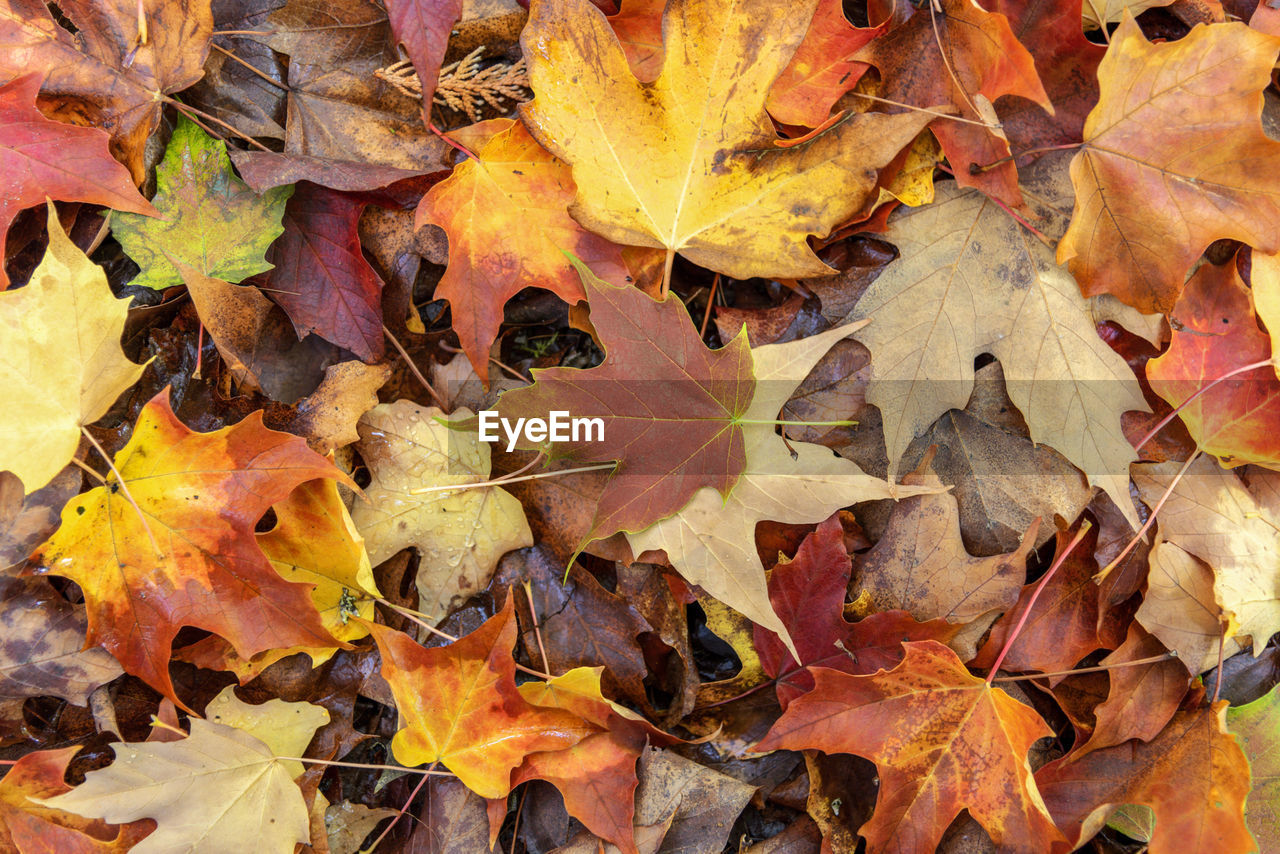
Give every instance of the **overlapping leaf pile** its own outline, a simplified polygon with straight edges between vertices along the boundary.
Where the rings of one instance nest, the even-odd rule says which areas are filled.
[[[352,852],[961,852],[1280,852],[1280,361],[1280,92],[1280,13],[1252,0],[1142,2],[750,0],[496,0],[59,2],[0,1],[0,391],[0,751],[0,851],[124,852]]]

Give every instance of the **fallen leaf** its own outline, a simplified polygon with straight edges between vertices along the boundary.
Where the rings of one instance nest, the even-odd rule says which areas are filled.
[[[1200,449],[1219,458],[1224,465],[1235,466],[1252,463],[1280,469],[1280,443],[1274,426],[1280,422],[1280,381],[1273,366],[1264,365],[1203,390],[1210,383],[1246,365],[1269,359],[1272,352],[1268,336],[1258,328],[1258,320],[1250,304],[1250,293],[1241,280],[1233,257],[1225,266],[1204,264],[1189,279],[1171,317],[1172,337],[1168,350],[1146,364],[1146,374],[1152,390],[1177,409],[1180,417]]]
[[[622,48],[604,16],[586,0],[535,4],[522,38],[535,100],[521,107],[521,114],[536,139],[572,168],[579,195],[570,212],[584,227],[617,243],[663,248],[731,277],[825,275],[831,270],[817,259],[804,241],[809,234],[823,235],[859,210],[874,187],[877,169],[890,161],[923,127],[929,116],[849,115],[810,140],[782,146],[764,111],[770,87],[802,40],[817,0],[787,5],[752,0],[726,5],[684,0],[668,5],[664,21],[666,47],[661,72],[652,84],[642,84],[631,74]]]
[[[6,389],[8,404],[0,421],[0,468],[17,474],[29,494],[48,484],[72,459],[80,442],[81,428],[103,416],[121,393],[138,380],[145,368],[128,360],[120,346],[128,302],[115,299],[102,269],[90,261],[63,232],[52,203],[48,204],[49,247],[26,287],[0,292],[0,386]]]
[[[123,672],[114,658],[104,650],[96,647],[84,649],[87,624],[83,607],[76,607],[59,596],[46,579],[0,579],[0,621],[6,628],[4,639],[0,643],[0,699],[24,699],[28,697],[54,695],[80,706],[87,706],[90,693],[99,686],[110,682]]]
[[[275,188],[259,196],[235,175],[224,142],[211,137],[190,121],[182,118],[175,129],[156,174],[155,215],[116,213],[112,222],[112,234],[141,269],[130,284],[158,289],[183,284],[183,277],[173,262],[180,261],[208,276],[234,283],[271,268],[264,256],[268,246],[284,231],[280,221],[293,187]]]
[[[807,33],[783,70],[772,86],[767,103],[767,109],[772,117],[782,124],[816,128],[827,120],[835,103],[846,93],[852,90],[869,67],[867,63],[853,60],[852,56],[866,44],[883,33],[886,26],[860,27],[852,25],[845,16],[841,0],[819,0]]]
[[[1237,641],[1230,638],[1223,641],[1224,625],[1222,610],[1215,598],[1214,572],[1201,561],[1171,542],[1161,541],[1150,550],[1146,592],[1134,618],[1167,648],[1177,651],[1179,660],[1194,676],[1217,667],[1220,644],[1225,643],[1224,656],[1229,656],[1239,649]]]
[[[960,536],[960,518],[955,497],[948,493],[941,492],[904,498],[892,510],[886,529],[873,548],[859,558],[853,588],[869,595],[873,610],[903,609],[919,620],[943,619],[964,624],[993,611],[1006,612],[1013,606],[1026,575],[1026,560],[1035,543],[1037,524],[1033,522],[1014,553],[975,558],[968,553]],[[904,483],[941,489],[942,483],[930,469],[906,476]]]
[[[362,441],[356,446],[371,473],[372,481],[352,508],[352,519],[365,540],[371,562],[376,566],[406,547],[415,546],[423,557],[416,577],[421,609],[439,618],[470,596],[484,589],[499,559],[508,551],[534,544],[520,502],[500,488],[489,487],[411,494],[418,487],[462,486],[487,481],[490,473],[490,448],[473,434],[436,421],[446,417],[438,410],[403,400],[370,409],[358,422]],[[448,417],[451,423],[465,422],[475,416],[467,409],[458,409]]]
[[[1001,362],[1009,395],[1029,426],[1031,439],[1057,449],[1088,476],[1091,485],[1103,488],[1137,528],[1136,513],[1128,496],[1128,464],[1137,457],[1121,430],[1121,416],[1128,410],[1147,411],[1138,383],[1124,360],[1097,337],[1089,308],[1070,276],[1055,265],[1050,251],[979,192],[941,185],[934,205],[902,209],[890,222],[885,238],[898,247],[901,256],[864,292],[849,318],[877,318],[855,336],[871,350],[873,378],[866,397],[881,410],[892,477],[909,442],[949,408],[963,409],[973,388],[973,358],[988,351]]]
[[[1101,830],[1111,810],[1122,804],[1145,804],[1155,812],[1154,832],[1149,848],[1152,854],[1170,854],[1183,851],[1248,852],[1256,849],[1244,821],[1243,806],[1249,787],[1248,761],[1235,740],[1225,727],[1225,701],[1214,706],[1181,713],[1151,742],[1134,741],[1089,753],[1075,761],[1070,755],[1040,768],[1035,778],[1050,812],[1073,846]]]
[[[392,688],[402,720],[407,723],[392,739],[392,750],[399,763],[410,767],[440,761],[471,790],[486,798],[504,797],[511,789],[511,772],[531,753],[570,747],[598,729],[572,713],[533,706],[521,696],[514,682],[515,665],[510,653],[517,637],[510,597],[504,609],[472,633],[447,646],[425,649],[402,633],[372,623],[368,625],[382,653],[382,673]]]
[[[113,0],[101,6],[72,3],[58,6],[59,17],[40,0],[7,0],[0,8],[0,42],[8,48],[0,62],[0,78],[9,79],[36,71],[44,77],[40,92],[48,115],[97,125],[111,133],[111,149],[130,171],[136,186],[146,182],[145,145],[160,123],[165,97],[188,87],[202,76],[213,24],[209,3],[198,0],[131,0]],[[140,44],[136,37],[139,16],[148,21],[150,37]]]
[[[756,749],[812,749],[865,756],[876,763],[881,781],[873,818],[857,831],[867,839],[869,851],[901,850],[894,840],[910,838],[918,851],[934,849],[953,820],[965,809],[985,828],[997,846],[1008,844],[1011,850],[1043,851],[1062,839],[1040,797],[1025,755],[1035,740],[1052,732],[1039,715],[1002,691],[970,675],[953,652],[936,641],[904,643],[905,658],[895,669],[865,676],[853,676],[824,668],[814,668],[816,689],[792,702]],[[972,767],[982,767],[982,774],[972,774]]]
[[[288,427],[289,431],[305,437],[312,449],[320,453],[327,453],[359,441],[358,422],[363,415],[378,405],[377,392],[391,376],[393,368],[387,364],[369,365],[354,360],[331,365],[325,369],[324,379],[314,392],[298,402],[295,407],[296,415]]]
[[[392,0],[386,4],[392,36],[406,51],[423,86],[422,99],[424,104],[430,105],[441,64],[445,56],[451,30],[461,17],[464,4],[463,0]]]
[[[69,466],[58,473],[49,484],[26,495],[21,480],[11,472],[0,471],[0,575],[23,562],[32,551],[58,528],[61,508],[81,489],[83,476],[79,469]]]
[[[449,262],[434,295],[450,302],[453,327],[464,351],[482,380],[488,383],[488,352],[503,320],[502,305],[526,287],[544,287],[571,304],[587,298],[580,279],[566,253],[576,256],[599,277],[618,286],[627,285],[630,277],[618,246],[586,230],[570,217],[567,208],[576,193],[569,167],[539,146],[522,123],[507,119],[496,119],[471,127],[468,140],[476,157],[460,162],[448,178],[428,190],[415,215],[415,229],[429,223],[443,228],[449,237]],[[508,235],[502,242],[491,239],[496,232]]]
[[[144,818],[155,819],[158,828],[130,850],[132,854],[165,854],[179,850],[199,854],[217,854],[243,845],[246,829],[252,828],[255,850],[270,854],[292,854],[297,843],[309,843],[308,814],[302,792],[292,780],[286,762],[276,758],[269,746],[254,736],[234,728],[193,717],[189,737],[177,741],[131,744],[118,742],[111,745],[116,758],[109,767],[88,772],[83,783],[67,793],[40,801],[46,806],[117,823]]]
[[[1148,742],[1156,738],[1178,710],[1180,703],[1190,686],[1189,674],[1183,662],[1170,658],[1139,665],[1133,663],[1167,653],[1165,645],[1136,622],[1130,624],[1124,643],[1100,661],[1100,666],[1108,667],[1109,691],[1106,699],[1094,709],[1095,725],[1089,741],[1077,747],[1074,755],[1078,757],[1091,750],[1118,745],[1135,738]]]
[[[1280,352],[1280,255],[1271,255],[1254,251],[1250,256],[1251,264],[1251,283],[1250,294],[1254,310],[1268,332],[1272,356]],[[1280,375],[1280,365],[1275,365],[1275,369]],[[1280,9],[1276,14],[1280,19]]]
[[[1004,96],[1016,96],[1035,102],[1052,114],[1053,108],[1039,78],[1032,56],[1013,34],[1006,16],[986,9],[972,0],[944,0],[918,8],[911,4],[892,4],[884,1],[871,4],[872,21],[892,16],[887,30],[854,56],[878,68],[882,82],[876,97],[897,103],[899,110],[911,107],[955,110],[966,122],[932,116],[931,128],[953,168],[959,185],[976,187],[1010,205],[1020,205],[1016,168],[1010,163],[972,175],[970,165],[984,166],[1009,155],[1009,142],[997,125],[991,105]],[[989,116],[980,108],[984,100]]]
[[[643,82],[653,82],[662,71],[663,53],[662,21],[666,0],[627,0],[616,14],[610,15],[608,20],[626,56],[629,67],[637,79]]]
[[[262,704],[248,704],[238,699],[232,686],[228,686],[209,702],[205,710],[205,719],[211,723],[230,727],[252,736],[265,744],[291,779],[295,779],[303,773],[304,767],[301,762],[283,757],[300,757],[304,755],[317,730],[329,722],[330,716],[327,710],[315,704],[272,699]]]
[[[35,73],[18,77],[0,87],[0,167],[6,175],[6,192],[0,203],[0,260],[5,257],[5,234],[19,210],[39,204],[47,197],[92,203],[136,214],[155,215],[156,211],[136,190],[126,169],[112,157],[107,147],[108,136],[101,129],[81,127],[47,119],[36,109],[36,98],[41,85],[41,74]],[[0,264],[0,290],[9,285],[7,275]]]
[[[39,804],[38,799],[60,795],[72,790],[64,781],[67,764],[82,749],[78,746],[56,750],[46,750],[29,753],[13,763],[0,783],[0,846],[16,854],[105,854],[124,851],[146,832],[135,829],[121,830],[100,820],[86,819],[72,813]]]
[[[1016,603],[993,625],[987,641],[971,665],[988,670],[1009,643],[1001,666],[1004,671],[1054,673],[1069,670],[1087,655],[1104,646],[1099,603],[1099,587],[1094,578],[1099,569],[1092,555],[1097,541],[1097,528],[1093,527],[1059,565],[1054,575],[1042,584],[1040,578],[1023,586]],[[1063,554],[1077,530],[1059,529],[1054,556]]]
[[[366,203],[354,197],[305,182],[298,184],[285,209],[283,235],[272,244],[267,256],[274,268],[267,279],[274,299],[288,313],[300,338],[313,331],[368,363],[380,359],[385,349],[381,307],[382,281],[363,255],[356,225]]]
[[[1278,788],[1280,784],[1280,739],[1277,732],[1277,725],[1280,721],[1280,689],[1274,688],[1267,694],[1248,704],[1228,708],[1226,714],[1227,728],[1235,737],[1248,760],[1252,787],[1245,805],[1245,820],[1263,854],[1273,854],[1280,849],[1280,812],[1277,807]]]
[[[1237,477],[1203,456],[1194,462],[1169,495],[1159,515],[1159,530],[1162,536],[1208,564],[1214,570],[1214,595],[1223,620],[1230,620],[1226,638],[1251,639],[1255,655],[1260,654],[1270,637],[1280,630],[1280,576],[1275,572],[1276,555],[1280,553],[1280,508],[1259,502]],[[1153,506],[1170,487],[1177,463],[1137,465],[1133,479],[1145,502]],[[1187,662],[1193,666],[1198,659],[1192,658]]]
[[[1111,37],[1111,45],[1097,70],[1102,93],[1085,126],[1083,147],[1070,164],[1077,198],[1069,227],[1057,250],[1057,260],[1067,265],[1085,295],[1109,293],[1144,312],[1172,312],[1189,267],[1215,239],[1234,238],[1268,252],[1280,252],[1280,203],[1274,198],[1280,191],[1280,144],[1267,137],[1258,119],[1280,41],[1237,23],[1197,26],[1183,39],[1166,43],[1149,43],[1132,17],[1126,17]]]
[[[289,58],[285,153],[344,161],[354,161],[432,173],[448,168],[447,154],[452,150],[424,126],[420,101],[399,94],[375,72],[401,60],[385,8],[369,0],[334,3],[312,0],[290,0],[271,11],[252,37]]]
[[[606,355],[602,364],[587,371],[559,367],[533,371],[535,384],[503,392],[498,405],[499,415],[514,424],[517,418],[549,418],[552,411],[565,411],[580,419],[592,419],[601,425],[599,438],[591,428],[567,440],[532,442],[523,434],[514,447],[545,452],[553,459],[566,458],[578,464],[616,461],[614,472],[599,499],[590,539],[598,539],[618,531],[635,532],[679,510],[701,486],[728,496],[744,466],[744,420],[750,420],[747,410],[757,386],[751,367],[751,353],[745,336],[739,336],[722,349],[711,351],[702,343],[682,302],[672,295],[658,302],[634,288],[608,285],[575,261],[590,303],[592,321]],[[763,417],[773,420],[779,406]]]
[[[304,585],[284,581],[272,567],[253,538],[253,526],[272,504],[284,499],[295,486],[310,479],[343,477],[336,468],[307,448],[301,439],[264,428],[259,410],[237,425],[210,433],[192,432],[173,415],[166,391],[151,400],[139,416],[129,443],[116,456],[116,468],[144,516],[124,497],[115,478],[66,504],[61,528],[33,557],[45,571],[72,579],[84,590],[89,622],[88,642],[103,645],[129,671],[177,702],[168,671],[171,644],[182,625],[198,626],[224,637],[244,659],[264,650],[302,646],[332,646],[335,642],[324,629]],[[102,571],[113,564],[118,571]]]
[[[767,345],[749,350],[756,382],[755,394],[742,415],[745,456],[744,472],[726,499],[715,488],[701,487],[676,515],[626,536],[634,553],[661,549],[683,577],[761,626],[776,633],[795,655],[791,636],[774,612],[769,599],[762,565],[754,547],[755,524],[763,520],[792,524],[812,523],[826,518],[837,509],[862,501],[903,497],[930,491],[926,488],[894,485],[863,473],[857,465],[816,444],[787,442],[776,433],[772,422],[802,378],[834,343],[852,333],[852,324],[788,343]]]
[[[1101,29],[1105,24],[1120,23],[1127,11],[1135,17],[1148,9],[1168,6],[1174,0],[1083,0],[1081,16],[1086,29]]]
[[[399,814],[397,810],[385,807],[371,808],[363,804],[345,801],[328,806],[325,811],[325,823],[330,854],[359,854],[365,840],[386,818]],[[445,822],[431,821],[421,826],[435,829]],[[465,788],[455,780],[442,781],[438,782],[451,784],[464,792]]]

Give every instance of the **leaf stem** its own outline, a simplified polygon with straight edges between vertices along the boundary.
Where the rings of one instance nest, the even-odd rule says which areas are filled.
[[[393,819],[366,850],[370,852],[375,851],[377,847],[405,814],[420,791],[430,778],[429,775],[424,774]],[[426,771],[433,772],[438,762],[433,762]]]
[[[1026,156],[1062,150],[1070,150],[1083,147],[1084,142],[1038,147],[1025,150],[1016,154],[1011,154],[983,165],[971,163],[969,169],[971,176],[983,173],[1004,164]]]
[[[615,468],[616,463],[603,463],[596,465],[572,468],[515,477],[505,477],[467,484],[422,487],[410,490],[408,494],[415,495],[446,491],[450,492],[512,483],[570,474]]]
[[[663,276],[660,287],[659,300],[665,299],[670,289],[672,271],[675,252],[673,248],[667,247]]]
[[[1178,653],[1172,649],[1161,654],[1142,659],[1105,665],[1100,665],[1054,672],[1025,674],[1013,676],[996,676],[991,682],[1006,682],[1023,681],[1044,678],[1049,678],[1104,671],[1125,667],[1145,665],[1178,658]]]
[[[1154,523],[1160,511],[1193,461],[1199,456],[1200,451],[1196,450],[1181,467],[1151,512],[1147,520],[1122,551],[1095,576],[1095,581],[1099,582],[1105,579],[1143,538]]]
[[[162,101],[173,106],[197,124],[202,124],[191,116],[195,115],[217,124],[261,150],[270,153],[271,149],[232,125],[214,116],[166,95],[161,95]]]
[[[1000,667],[1026,623],[1040,595],[1056,572],[1070,554],[1084,538],[1092,527],[1092,522],[1086,518],[1073,538],[1055,559],[1034,590],[1020,618],[1011,632],[986,678],[986,684],[991,685]]]
[[[1166,416],[1145,436],[1134,446],[1135,450],[1139,450],[1144,446],[1179,413],[1199,397],[1218,384],[1237,375],[1275,364],[1275,356],[1236,368],[1221,376],[1200,388],[1175,408]]]
[[[111,458],[82,424],[81,433],[106,462],[111,472],[117,478],[121,491],[136,512],[156,554],[157,558],[163,558],[163,554],[142,510],[132,494],[124,479]]]
[[[448,413],[450,409],[447,403],[434,388],[417,367],[405,349],[387,326],[383,323],[382,327],[385,335],[403,359],[411,372],[423,386],[436,404],[443,412]]]

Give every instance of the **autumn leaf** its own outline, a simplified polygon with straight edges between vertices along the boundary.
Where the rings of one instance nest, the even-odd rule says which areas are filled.
[[[385,351],[381,304],[383,281],[364,257],[356,224],[367,203],[355,196],[335,192],[308,182],[300,182],[286,204],[283,235],[271,245],[267,258],[274,267],[267,279],[275,300],[287,312],[300,338],[312,332],[354,353],[365,362],[376,362]]]
[[[239,424],[211,433],[193,432],[176,419],[164,391],[143,408],[129,443],[116,456],[115,467],[143,515],[125,498],[116,477],[66,504],[61,527],[33,557],[45,571],[75,580],[84,592],[89,616],[89,642],[104,645],[127,670],[176,701],[168,670],[171,643],[183,625],[198,626],[224,637],[244,659],[267,649],[333,646],[335,642],[322,625],[305,585],[286,581],[274,570],[253,537],[254,525],[272,504],[285,499],[296,485],[315,478],[343,478],[336,468],[306,447],[302,439],[266,429],[258,412]]]
[[[661,549],[684,578],[761,626],[776,633],[798,659],[789,632],[773,611],[754,541],[755,526],[762,519],[791,524],[813,523],[826,518],[838,509],[860,501],[902,497],[929,491],[929,487],[897,486],[863,473],[857,465],[815,444],[784,441],[774,430],[774,419],[801,380],[828,349],[855,329],[845,326],[792,342],[766,345],[749,350],[756,381],[755,394],[741,418],[745,455],[744,472],[726,499],[715,488],[701,487],[676,515],[626,537],[635,553]]]
[[[1252,787],[1245,805],[1245,820],[1263,854],[1273,854],[1280,849],[1280,810],[1276,799],[1280,792],[1280,733],[1276,732],[1280,719],[1280,690],[1273,688],[1266,694],[1249,703],[1228,708],[1226,713],[1227,729],[1233,734],[1249,762]]]
[[[193,85],[202,75],[213,23],[209,4],[193,0],[116,0],[102,7],[73,5],[59,7],[60,21],[46,5],[36,0],[6,0],[0,7],[0,43],[7,47],[0,61],[0,79],[7,80],[36,71],[44,77],[40,95],[54,107],[55,115],[99,125],[110,133],[112,151],[131,172],[135,186],[148,180],[143,148],[159,124],[166,96]],[[139,15],[149,22],[151,37],[140,42],[136,37]]]
[[[584,229],[567,214],[575,191],[569,168],[536,143],[523,124],[507,119],[496,119],[471,128],[468,137],[477,158],[462,161],[448,178],[432,187],[423,198],[414,217],[416,229],[429,223],[442,227],[449,236],[449,263],[434,294],[451,302],[452,325],[467,356],[482,380],[488,380],[489,348],[503,320],[502,304],[526,287],[544,287],[571,304],[586,297],[578,274],[564,253],[572,253],[602,279],[618,286],[629,284],[629,275],[618,246]],[[499,242],[492,239],[495,232],[508,236]]]
[[[83,609],[64,600],[46,579],[20,579],[0,577],[0,621],[6,628],[4,640],[0,645],[0,699],[24,699],[28,697],[54,695],[80,706],[87,705],[90,693],[99,686],[109,683],[122,673],[119,664],[105,650],[95,647],[84,649],[87,624]]]
[[[370,561],[376,566],[410,545],[418,549],[423,558],[416,580],[422,610],[442,618],[452,607],[484,588],[504,553],[534,544],[521,504],[503,489],[492,487],[412,494],[418,487],[462,486],[486,481],[490,473],[490,447],[465,431],[455,430],[435,419],[444,417],[440,411],[403,400],[374,407],[361,418],[359,451],[373,479],[351,510],[355,526],[365,539]],[[450,422],[464,422],[474,417],[469,410],[459,409],[450,416]]]
[[[662,71],[652,84],[641,84],[630,72],[625,55],[606,19],[585,0],[535,3],[522,38],[535,100],[520,110],[535,138],[572,168],[579,195],[570,213],[588,229],[619,244],[659,247],[732,277],[824,275],[832,271],[815,257],[804,241],[809,234],[822,235],[859,210],[874,186],[877,169],[888,163],[923,127],[929,116],[850,115],[811,139],[781,146],[764,110],[769,90],[802,40],[817,0],[783,5],[757,0],[723,4],[684,0],[668,5],[664,19],[665,47]]]
[[[1087,29],[1100,29],[1104,24],[1120,23],[1126,11],[1135,16],[1149,9],[1169,5],[1173,0],[1082,0],[1081,17]]]
[[[1128,495],[1128,464],[1137,457],[1120,428],[1124,411],[1147,409],[1136,380],[1124,360],[1097,336],[1090,310],[1071,277],[1054,264],[1051,251],[978,192],[939,185],[935,204],[902,210],[890,222],[885,238],[899,248],[899,258],[862,294],[849,318],[878,318],[855,336],[871,350],[873,378],[866,397],[881,410],[892,475],[908,443],[948,409],[963,409],[973,388],[973,358],[988,351],[1000,361],[1010,397],[1028,423],[1031,439],[1057,449],[1088,476],[1090,484],[1103,488],[1133,523],[1137,518]]]
[[[1174,407],[1179,408],[1179,416],[1200,449],[1219,458],[1224,465],[1235,466],[1252,463],[1280,469],[1280,440],[1274,426],[1280,422],[1280,381],[1273,366],[1266,365],[1244,372],[1202,391],[1210,383],[1252,363],[1268,361],[1272,354],[1270,340],[1260,329],[1250,302],[1250,292],[1239,278],[1234,258],[1223,266],[1204,264],[1189,280],[1173,311],[1171,344],[1163,354],[1147,363],[1146,374],[1152,389]]]
[[[1214,570],[1214,592],[1221,618],[1230,621],[1224,637],[1251,638],[1255,655],[1260,654],[1270,637],[1280,630],[1280,578],[1275,571],[1276,555],[1280,553],[1280,507],[1260,499],[1235,476],[1204,456],[1195,461],[1175,487],[1172,482],[1177,463],[1145,464],[1135,468],[1134,481],[1144,500],[1153,506],[1172,487],[1158,518],[1161,536],[1208,564]]]
[[[851,24],[845,16],[841,0],[819,0],[815,13],[803,40],[772,87],[767,104],[770,115],[783,124],[814,128],[825,122],[837,100],[856,86],[869,65],[851,58],[859,49],[884,32],[886,22],[870,27],[858,27]]]
[[[1258,119],[1280,41],[1236,23],[1197,26],[1183,39],[1166,43],[1149,43],[1132,17],[1125,17],[1097,71],[1102,93],[1084,128],[1084,146],[1070,164],[1077,198],[1069,229],[1057,249],[1058,262],[1067,264],[1086,296],[1108,292],[1144,312],[1172,312],[1187,271],[1208,244],[1217,239],[1233,238],[1268,252],[1280,251],[1280,176],[1280,144],[1266,136]]]
[[[0,202],[0,259],[5,257],[5,233],[19,210],[37,205],[48,197],[93,203],[136,214],[155,215],[156,211],[134,188],[128,171],[113,159],[107,147],[107,135],[99,129],[82,127],[46,119],[35,106],[41,83],[40,74],[27,74],[0,86],[0,168],[6,175],[6,191]],[[0,290],[8,285],[7,275],[0,263]]]
[[[606,355],[602,364],[589,370],[558,368],[534,370],[534,385],[504,392],[498,410],[504,419],[547,417],[554,410],[566,411],[580,419],[599,419],[603,426],[603,442],[586,431],[576,440],[533,443],[522,437],[515,447],[548,452],[552,458],[566,458],[577,464],[617,461],[614,472],[599,500],[590,540],[622,531],[636,532],[680,509],[701,485],[728,496],[745,464],[743,423],[756,386],[747,339],[742,334],[720,350],[710,351],[701,341],[683,304],[671,295],[657,302],[633,287],[611,287],[575,261],[591,306],[591,319]],[[766,417],[772,421],[780,407],[775,407]]]
[[[172,261],[179,260],[208,276],[234,283],[271,268],[263,254],[282,231],[281,218],[293,187],[274,188],[259,196],[234,174],[224,141],[214,139],[185,118],[177,124],[156,175],[158,190],[153,200],[158,216],[118,213],[112,220],[112,234],[142,270],[130,284],[158,289],[183,284],[183,277]]]
[[[116,828],[101,820],[87,819],[69,812],[42,805],[38,799],[60,795],[72,790],[64,781],[67,764],[82,748],[76,747],[31,752],[14,762],[0,782],[0,847],[15,854],[105,854],[125,851],[148,831],[135,828]]]
[[[293,764],[279,759],[268,744],[243,730],[193,717],[189,737],[174,741],[131,744],[118,742],[111,745],[116,758],[109,767],[87,773],[85,781],[68,793],[42,800],[43,805],[116,823],[151,817],[158,828],[130,851],[134,854],[165,854],[178,850],[201,854],[219,854],[243,844],[246,829],[253,830],[255,850],[277,854],[292,854],[296,844],[310,842],[306,805],[301,791],[290,775]],[[304,733],[308,742],[315,725],[300,721],[295,725],[311,727]]]
[[[1032,743],[1051,732],[1039,715],[1000,690],[970,675],[953,652],[935,641],[904,643],[905,658],[895,669],[865,676],[852,676],[825,668],[814,668],[815,689],[791,703],[756,750],[811,749],[864,756],[875,762],[881,779],[873,818],[857,831],[867,839],[869,851],[933,850],[952,821],[965,809],[987,830],[996,845],[1019,851],[1044,851],[1062,839],[1041,799],[1025,756]]]
[[[330,722],[330,714],[325,708],[308,702],[289,702],[275,697],[260,704],[245,703],[238,698],[233,686],[227,686],[207,704],[204,716],[210,723],[231,727],[252,736],[265,744],[275,757],[300,757],[305,753],[317,730]],[[303,764],[295,759],[278,758],[278,763],[293,780],[305,771]]]
[[[1256,848],[1244,821],[1243,806],[1249,787],[1248,761],[1225,725],[1226,703],[1181,713],[1151,742],[1134,741],[1089,753],[1076,760],[1070,755],[1042,767],[1035,776],[1049,810],[1074,846],[1100,830],[1111,810],[1122,804],[1142,804],[1155,811],[1155,826],[1149,849],[1154,854],[1170,854],[1183,851],[1250,852]]]
[[[71,461],[79,444],[82,427],[103,416],[121,393],[137,381],[145,367],[130,362],[119,345],[129,303],[115,299],[102,269],[93,263],[67,237],[50,202],[47,217],[49,247],[26,287],[0,292],[0,385],[6,390],[7,404],[0,419],[0,468],[17,474],[28,494],[44,486]]]
[[[1006,611],[1013,605],[1026,574],[1026,560],[1034,546],[1038,524],[1033,522],[1015,553],[973,558],[964,546],[956,497],[949,493],[939,492],[904,498],[893,509],[884,532],[869,552],[859,558],[854,587],[869,596],[869,604],[876,610],[903,609],[919,620],[943,619],[967,623],[993,611]],[[903,483],[941,488],[942,483],[931,469],[907,475]]]
[[[1039,78],[1032,56],[1014,35],[1004,15],[987,10],[973,0],[946,0],[920,7],[913,4],[871,3],[872,21],[892,15],[887,32],[873,40],[853,57],[879,69],[882,82],[876,96],[901,105],[925,108],[951,107],[965,122],[936,117],[931,126],[955,172],[956,181],[965,187],[976,187],[1010,205],[1021,204],[1016,168],[1010,163],[971,175],[970,164],[985,166],[1010,155],[1008,139],[992,123],[995,102],[1004,96],[1016,96],[1032,101],[1052,114],[1053,108]]]
[[[1124,643],[1101,660],[1101,666],[1110,668],[1107,672],[1109,683],[1107,698],[1094,709],[1095,725],[1089,740],[1075,749],[1077,758],[1086,751],[1121,744],[1134,738],[1149,741],[1157,737],[1177,711],[1190,685],[1190,675],[1184,662],[1171,658],[1159,658],[1168,651],[1161,641],[1136,622],[1129,624]]]
[[[1169,541],[1160,541],[1150,550],[1146,592],[1134,618],[1168,648],[1177,652],[1179,661],[1194,675],[1217,667],[1220,644],[1226,657],[1240,650],[1235,638],[1224,638],[1223,612],[1215,596],[1215,576],[1212,569],[1196,557]]]
[[[462,14],[463,0],[392,0],[387,4],[387,14],[393,36],[405,49],[423,83],[423,103],[429,105],[442,62],[445,56],[450,31]]]
[[[424,648],[402,633],[374,624],[368,624],[382,654],[382,673],[391,686],[405,726],[392,739],[392,749],[397,761],[409,767],[440,761],[473,791],[485,798],[503,797],[512,789],[511,772],[531,753],[570,747],[598,729],[571,712],[535,707],[518,692],[514,681],[515,665],[511,655],[517,633],[510,597],[503,609],[473,632],[444,647]]]

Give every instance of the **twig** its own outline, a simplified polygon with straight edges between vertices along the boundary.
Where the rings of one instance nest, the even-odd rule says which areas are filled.
[[[699,331],[699,338],[705,337],[710,319],[714,301],[719,286],[721,275],[716,273],[707,299],[707,303],[702,322]]]
[[[541,634],[536,610],[534,606],[531,583],[527,578],[522,585],[526,594],[526,598],[531,616],[536,640],[544,670],[551,673],[550,663],[546,653]]]
[[[404,360],[412,374],[416,377],[442,411],[448,413],[450,409],[447,403],[419,370],[405,349],[384,323],[382,327],[385,335]]]

